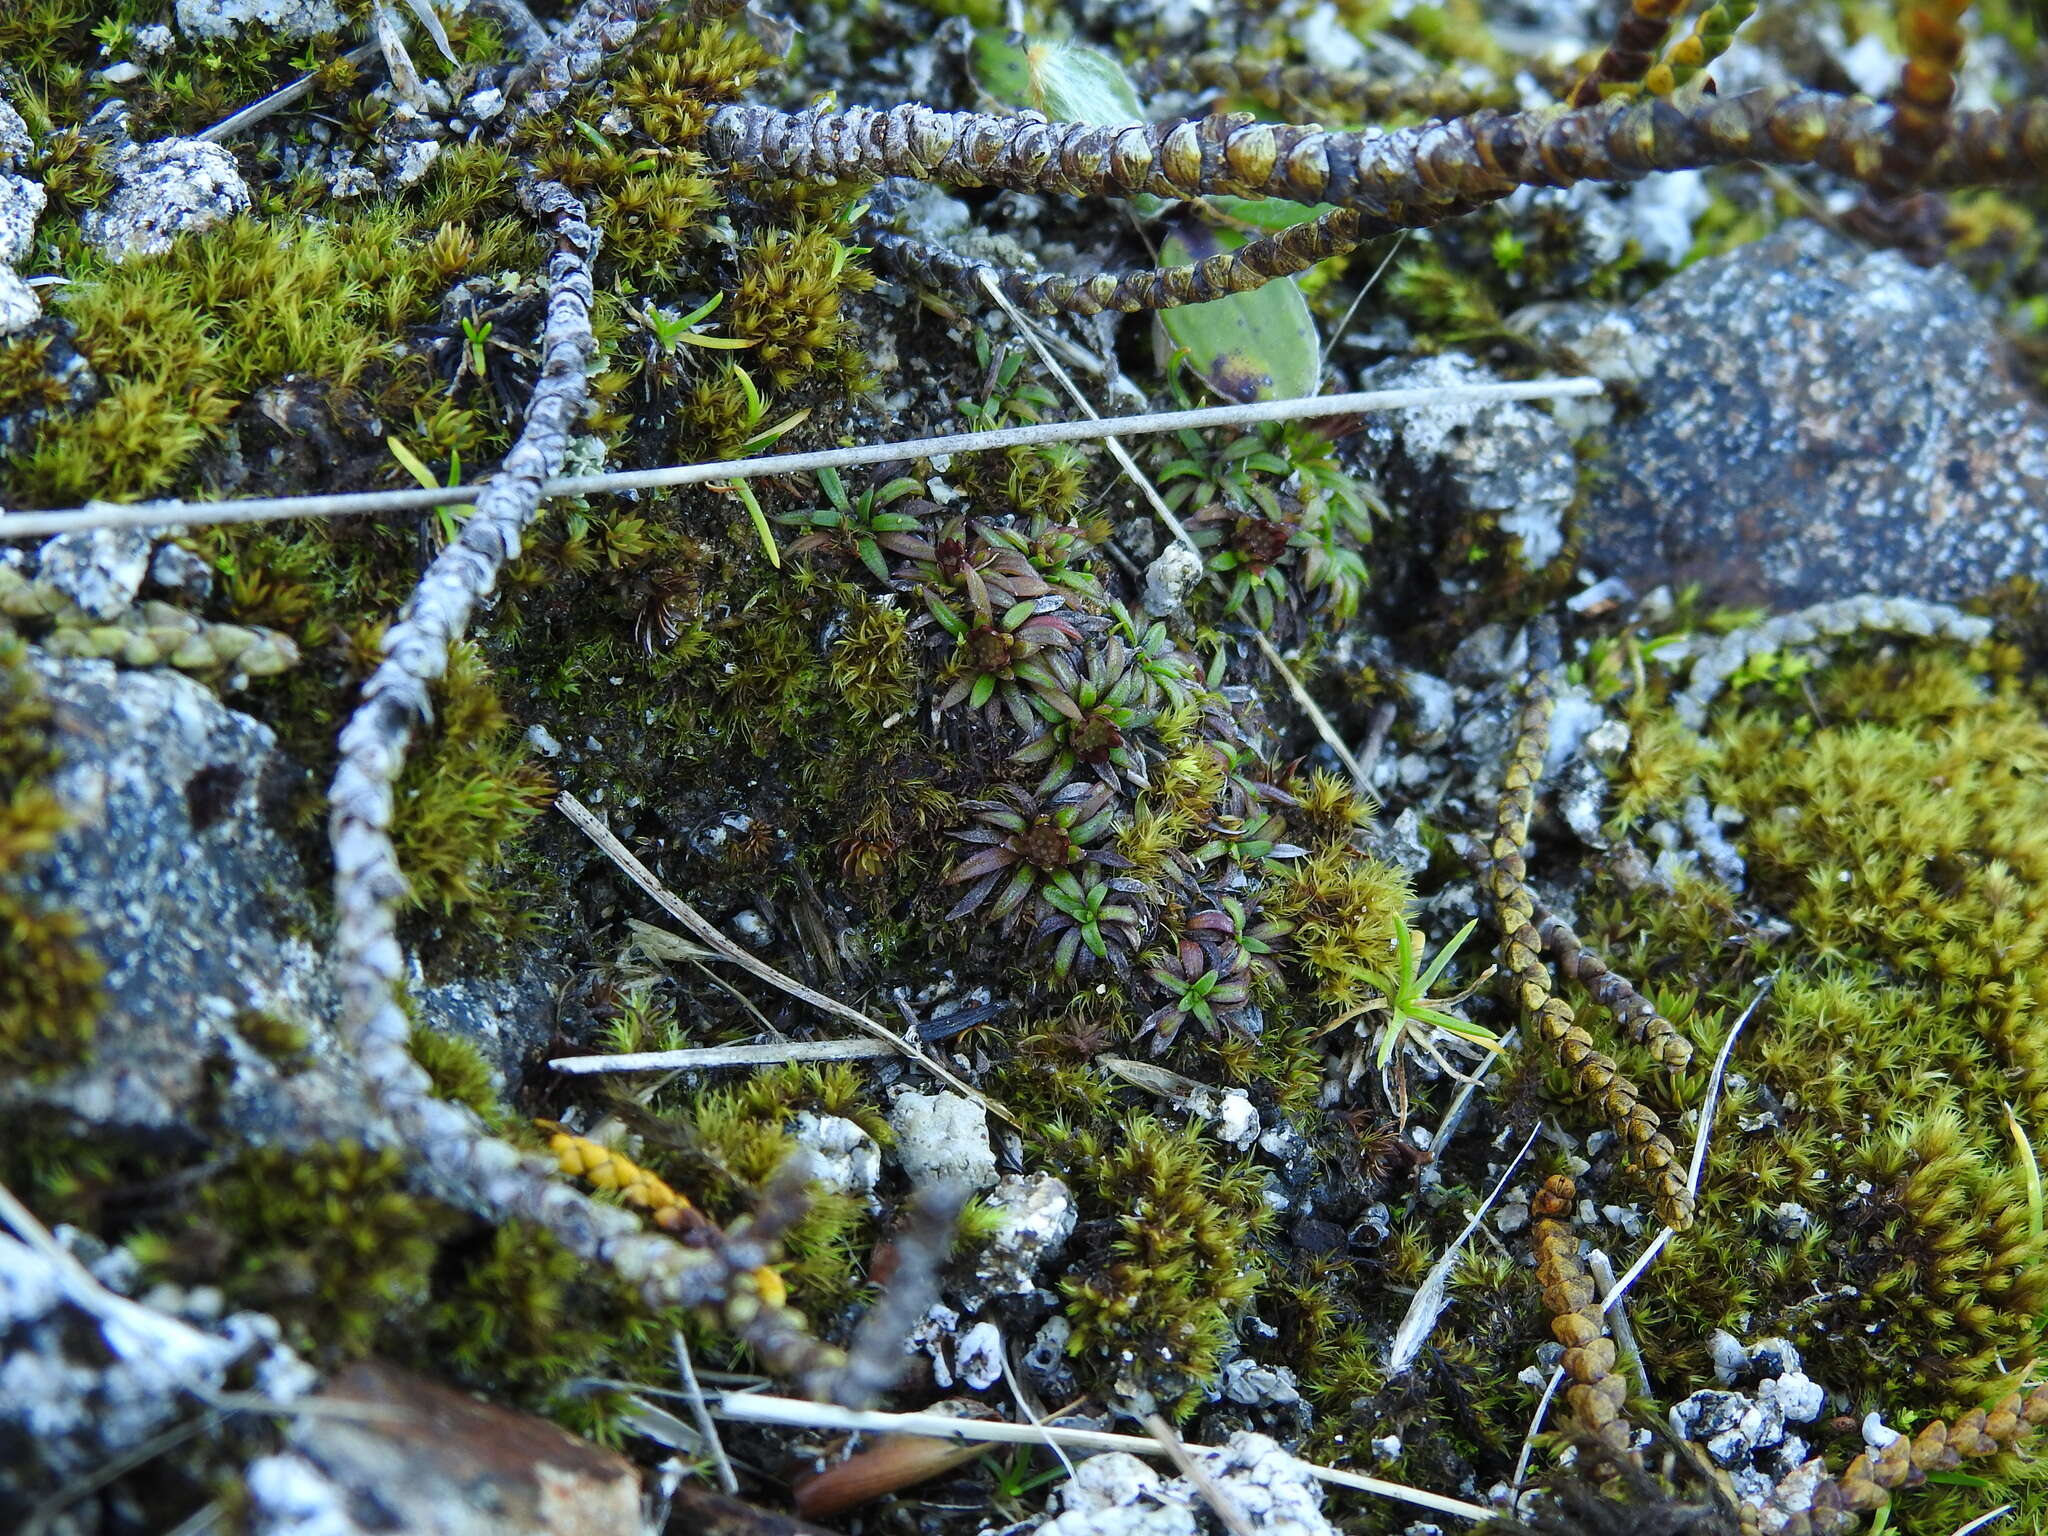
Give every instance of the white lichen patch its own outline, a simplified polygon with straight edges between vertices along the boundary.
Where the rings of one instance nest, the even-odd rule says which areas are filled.
[[[122,149],[114,161],[115,191],[104,205],[81,216],[81,228],[89,241],[117,261],[164,252],[179,235],[198,232],[251,209],[251,196],[232,155],[218,145],[194,139],[174,138]]]
[[[342,32],[347,22],[333,0],[178,0],[175,15],[179,30],[187,36],[197,38],[224,38],[233,36],[252,24],[262,25],[283,36],[297,38]]]

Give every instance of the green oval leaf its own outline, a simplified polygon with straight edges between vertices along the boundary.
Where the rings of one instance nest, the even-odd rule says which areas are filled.
[[[1314,395],[1320,381],[1320,337],[1309,307],[1292,278],[1280,278],[1253,290],[1205,303],[1160,311],[1156,319],[1171,347],[1185,351],[1193,371],[1218,394],[1240,402]],[[1244,235],[1185,219],[1177,222],[1161,245],[1161,262],[1173,266],[1201,260],[1246,244]]]
[[[1112,124],[1141,122],[1146,119],[1134,86],[1118,61],[1093,47],[1066,41],[1034,40],[994,28],[978,32],[973,49],[973,68],[981,87],[1000,102],[1037,109],[1054,121]]]

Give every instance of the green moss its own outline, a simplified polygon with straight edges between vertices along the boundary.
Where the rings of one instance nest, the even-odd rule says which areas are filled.
[[[420,1316],[423,1349],[462,1384],[555,1412],[571,1406],[554,1400],[552,1389],[577,1376],[617,1374],[606,1367],[627,1356],[648,1320],[625,1313],[615,1289],[547,1233],[522,1222],[512,1222],[444,1248],[435,1277],[433,1297]]]
[[[501,1129],[508,1115],[498,1091],[496,1074],[473,1043],[459,1036],[417,1025],[409,1037],[408,1048],[413,1058],[429,1076],[435,1096],[469,1107],[490,1129]]]
[[[1776,993],[1741,1045],[1705,1179],[1700,1222],[1644,1280],[1639,1321],[1654,1377],[1705,1378],[1698,1342],[1714,1327],[1793,1336],[1816,1378],[1888,1413],[1947,1413],[1972,1404],[2035,1354],[2048,1295],[2048,1254],[2028,1229],[2025,1189],[2002,1106],[2010,1103],[2037,1142],[2048,1099],[2048,834],[2039,766],[2048,761],[2048,732],[2038,691],[1976,658],[1930,648],[1847,658],[1787,684],[1766,667],[1718,711],[1704,743],[1688,746],[1669,729],[1637,730],[1639,763],[1624,769],[1623,823],[1671,810],[1688,789],[1740,810],[1752,901],[1789,919],[1792,936],[1731,959],[1726,937],[1737,903],[1710,880],[1682,884],[1671,901],[1613,900],[1599,911],[1605,942],[1635,935],[1620,964],[1667,982],[1657,1000],[1703,1051],[1700,1062],[1669,1084],[1673,1101],[1694,1103],[1728,1012],[1698,1000],[1734,996],[1748,975],[1775,974]],[[1777,1237],[1771,1214],[1785,1200],[1808,1209],[1818,1225],[1798,1238]],[[1623,1069],[1651,1081],[1649,1065],[1624,1052]],[[1758,1120],[1777,1126],[1765,1135],[1734,1128]]]
[[[58,762],[48,736],[50,709],[26,661],[24,644],[0,621],[0,950],[0,1065],[33,1077],[54,1073],[85,1058],[96,1030],[103,965],[83,941],[84,926],[77,916],[24,894],[19,881],[52,846],[69,819],[48,784]]]
[[[747,365],[782,390],[790,387],[819,365],[829,363],[845,374],[857,376],[863,363],[840,311],[845,292],[872,286],[872,278],[852,263],[853,249],[831,226],[820,223],[789,230],[767,230],[740,251],[738,279],[725,313],[732,336],[752,343]]]
[[[1237,1313],[1254,1295],[1262,1278],[1261,1258],[1252,1238],[1271,1217],[1255,1165],[1220,1166],[1196,1127],[1172,1128],[1146,1114],[1125,1117],[1108,1138],[1055,1125],[1045,1134],[1045,1151],[1080,1184],[1084,1199],[1114,1219],[1116,1234],[1100,1251],[1080,1255],[1060,1285],[1073,1331],[1068,1348],[1182,1413],[1200,1399],[1198,1389],[1215,1371]]]
[[[459,1223],[452,1211],[405,1189],[405,1158],[396,1148],[372,1152],[345,1141],[296,1151],[279,1148],[245,1150],[204,1186],[194,1207],[179,1223],[136,1238],[132,1247],[150,1270],[173,1280],[219,1285],[232,1305],[260,1309],[278,1317],[295,1348],[324,1361],[366,1355],[425,1304],[438,1242]]]
[[[235,1030],[250,1046],[280,1066],[293,1067],[301,1062],[309,1042],[309,1034],[303,1026],[268,1010],[246,1009],[236,1015],[233,1024]]]
[[[552,786],[544,773],[530,762],[522,732],[506,713],[482,656],[473,644],[462,643],[453,650],[447,672],[434,691],[440,718],[433,736],[411,754],[397,783],[392,831],[400,863],[409,878],[408,904],[446,916],[457,914],[490,928],[502,928],[516,921],[516,897],[493,881],[513,837],[551,802]]]
[[[1346,1010],[1379,995],[1365,973],[1371,968],[1384,968],[1392,960],[1397,924],[1403,922],[1411,894],[1407,878],[1398,868],[1356,851],[1346,842],[1332,842],[1305,858],[1282,866],[1269,882],[1266,906],[1272,916],[1291,925],[1284,952],[1308,979],[1316,1005],[1333,1013]]]

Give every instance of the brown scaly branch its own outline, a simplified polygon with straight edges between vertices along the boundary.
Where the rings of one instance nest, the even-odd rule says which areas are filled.
[[[1956,90],[1954,72],[1964,50],[1960,22],[1970,0],[1922,0],[1906,8],[1901,20],[1901,38],[1908,54],[1892,103],[1897,117],[1874,189],[1880,196],[1897,197],[1914,188],[1948,136],[1951,106]]]
[[[1899,116],[1897,108],[1822,93],[1774,89],[1683,103],[1658,97],[1504,115],[1486,112],[1377,135],[1259,122],[1242,113],[1163,124],[1104,125],[1048,122],[1042,115],[943,112],[919,105],[792,113],[750,104],[723,106],[706,131],[710,157],[736,176],[828,183],[877,181],[888,177],[1077,195],[1277,198],[1337,205],[1330,215],[1189,268],[1075,278],[1040,276],[1015,279],[1032,306],[1087,312],[1245,290],[1378,233],[1424,227],[1495,202],[1521,187],[1632,180],[1653,173],[1748,161],[1817,165],[1869,184],[1880,179]],[[1943,139],[1912,175],[1915,185],[1929,188],[2035,178],[2048,171],[2048,102],[1953,116]],[[909,272],[921,266],[950,282],[973,265],[901,248]]]
[[[1613,38],[1594,67],[1577,86],[1570,100],[1572,106],[1584,106],[1597,102],[1612,91],[1631,87],[1643,81],[1675,20],[1687,10],[1689,0],[1635,0],[1620,17]]]
[[[1534,908],[1522,852],[1534,807],[1534,787],[1541,774],[1553,703],[1550,679],[1559,659],[1555,623],[1539,622],[1531,627],[1529,678],[1515,744],[1507,766],[1492,845],[1489,883],[1502,939],[1502,962],[1525,1018],[1571,1074],[1580,1093],[1597,1098],[1611,1125],[1650,1179],[1662,1221],[1681,1232],[1691,1225],[1694,1203],[1676,1152],[1657,1117],[1613,1059],[1600,1052],[1569,1006],[1554,993],[1533,920]]]
[[[1035,314],[1150,311],[1203,302],[1255,288],[1275,278],[1303,271],[1331,257],[1345,254],[1367,240],[1398,232],[1401,226],[1342,208],[1284,231],[1252,241],[1235,252],[1188,264],[1079,278],[1057,273],[1027,273],[962,256],[946,248],[879,228],[862,231],[878,263],[911,282],[976,298],[984,296],[983,273],[994,275],[1005,297],[1020,309]]]
[[[1578,1238],[1570,1223],[1577,1192],[1573,1179],[1561,1174],[1550,1177],[1530,1201],[1530,1231],[1543,1303],[1550,1315],[1553,1337],[1565,1348],[1560,1364],[1570,1384],[1564,1396],[1571,1420],[1617,1458],[1630,1456],[1631,1427],[1622,1413],[1627,1394],[1625,1379],[1615,1372],[1617,1348],[1609,1336],[1598,1289],[1578,1255]]]
[[[1959,24],[1970,0],[1917,0],[1903,9],[1899,31],[1908,55],[1890,102],[1897,116],[1878,174],[1871,181],[1864,200],[1848,215],[1848,226],[1874,243],[1894,247],[1922,266],[1933,265],[1941,257],[1948,214],[1946,202],[1938,193],[1916,190],[1925,169],[1941,150],[1952,130],[1950,108],[1956,91],[1954,72],[1962,53],[1963,39]]]
[[[1628,979],[1611,969],[1602,956],[1586,945],[1563,918],[1539,904],[1532,909],[1538,935],[1567,978],[1578,981],[1604,1010],[1637,1041],[1647,1044],[1653,1060],[1673,1071],[1691,1063],[1694,1048]]]
[[[1875,1456],[1861,1452],[1838,1479],[1821,1484],[1815,1495],[1807,1529],[1817,1536],[1835,1536],[1856,1529],[1861,1515],[1886,1508],[1894,1491],[1923,1484],[1931,1473],[1954,1471],[1964,1460],[1985,1458],[2018,1448],[2048,1419],[2048,1383],[2008,1395],[1991,1408],[1974,1410],[1953,1421],[1936,1420],[1912,1435],[1900,1435]],[[1790,1536],[1800,1535],[1788,1526]]]
[[[1562,916],[1532,899],[1531,914],[1538,940],[1568,978],[1585,987],[1592,1000],[1636,1041],[1648,1045],[1652,1059],[1671,1071],[1683,1068],[1693,1060],[1693,1046],[1626,977],[1613,970],[1598,952],[1586,945]],[[1489,880],[1494,868],[1475,838],[1456,833],[1451,842],[1481,880]]]

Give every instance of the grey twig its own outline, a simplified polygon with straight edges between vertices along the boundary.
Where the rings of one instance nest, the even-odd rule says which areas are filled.
[[[1732,676],[1753,658],[1787,648],[1863,632],[1896,633],[1923,638],[1938,636],[1970,644],[1988,637],[1993,627],[1989,619],[1968,615],[1949,605],[1900,596],[1861,595],[1814,605],[1794,613],[1776,616],[1723,637],[1701,650],[1694,660],[1685,688],[1672,698],[1673,709],[1682,722],[1696,731],[1704,726],[1707,710]]]

